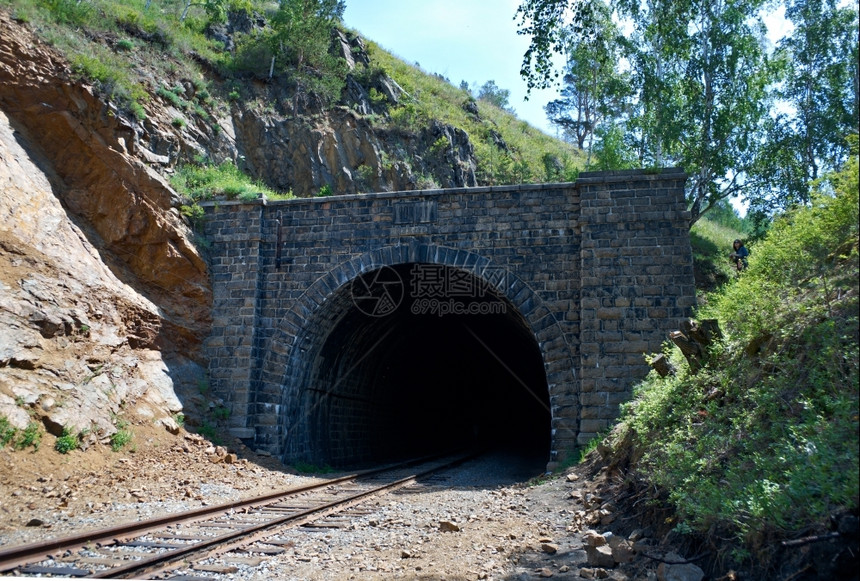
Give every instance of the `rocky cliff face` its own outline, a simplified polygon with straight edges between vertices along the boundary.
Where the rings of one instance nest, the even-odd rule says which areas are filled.
[[[362,39],[335,30],[331,49],[344,58],[349,68],[342,106],[316,115],[298,116],[287,106],[260,111],[235,106],[231,120],[234,129],[237,152],[246,170],[275,188],[302,196],[311,196],[327,184],[335,194],[476,186],[476,158],[469,137],[463,130],[435,121],[419,132],[375,127],[365,116],[386,115],[389,108],[408,96],[393,80],[383,74],[364,74],[369,61]],[[274,86],[265,88],[265,102],[286,104],[289,100],[280,88]],[[370,97],[372,89],[381,97],[376,102]]]
[[[32,420],[41,421],[49,432],[59,435],[65,427],[77,432],[89,427],[91,439],[106,438],[116,429],[112,420],[117,414],[158,421],[172,430],[178,429],[171,415],[184,409],[174,390],[181,381],[192,382],[203,375],[196,348],[207,331],[209,291],[206,264],[190,241],[190,232],[173,206],[175,195],[163,179],[135,156],[134,130],[86,86],[72,81],[61,58],[0,13],[0,257],[0,413],[19,429]]]
[[[361,38],[335,31],[331,48],[345,59],[350,70],[341,106],[324,110],[316,103],[298,102],[287,87],[278,80],[258,79],[243,86],[241,98],[230,102],[229,108],[210,108],[212,121],[206,122],[189,110],[178,108],[157,95],[146,105],[147,118],[142,124],[130,119],[121,123],[125,133],[123,144],[128,151],[161,172],[168,172],[178,163],[203,158],[218,163],[230,159],[246,172],[275,189],[302,197],[315,195],[326,185],[334,194],[477,185],[475,153],[468,135],[462,130],[436,121],[418,132],[381,128],[373,125],[367,115],[386,116],[389,108],[408,96],[394,81],[383,74],[367,74],[369,60]],[[264,26],[262,18],[249,19],[245,13],[231,13],[228,22],[212,29],[209,33],[229,47],[233,45],[233,34]],[[194,100],[196,89],[191,79],[161,79],[162,86],[184,87],[183,99]],[[371,90],[380,96],[375,102],[371,97]]]
[[[467,135],[462,130],[435,122],[419,133],[376,130],[364,119],[347,108],[337,108],[324,117],[294,119],[272,114],[261,115],[253,111],[236,111],[232,119],[236,132],[236,142],[245,168],[254,176],[276,189],[292,192],[300,197],[313,195],[327,184],[335,194],[349,194],[361,192],[395,191],[442,187],[476,186],[474,154]],[[442,146],[433,148],[438,141]]]

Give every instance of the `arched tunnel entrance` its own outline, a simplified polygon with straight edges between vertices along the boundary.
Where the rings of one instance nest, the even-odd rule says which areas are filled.
[[[529,455],[542,467],[549,458],[551,423],[548,389],[541,351],[530,329],[514,305],[489,284],[464,270],[437,264],[407,263],[368,272],[342,287],[320,307],[324,312],[313,320],[313,345],[303,357],[300,387],[299,410],[306,432],[307,460],[343,467],[396,459],[475,445],[511,448]]]

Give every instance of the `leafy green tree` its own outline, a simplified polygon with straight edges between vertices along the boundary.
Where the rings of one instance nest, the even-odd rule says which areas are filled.
[[[580,149],[584,149],[588,139],[588,163],[589,165],[595,131],[602,121],[618,119],[632,93],[629,77],[618,69],[621,56],[620,46],[618,42],[619,31],[611,18],[609,7],[600,0],[595,0],[593,7],[595,12],[590,21],[590,27],[588,31],[578,35],[570,35],[566,49],[567,61],[561,98],[550,102],[545,107],[548,118],[555,125],[561,128],[565,137],[575,142]]]
[[[759,15],[764,0],[645,0],[615,0],[614,9],[632,24],[632,31],[623,41],[633,71],[636,94],[635,106],[628,115],[628,130],[636,143],[640,162],[645,165],[681,165],[690,175],[688,201],[694,222],[719,200],[740,195],[753,177],[750,171],[756,160],[761,128],[769,110],[768,92],[771,76],[764,44],[763,27]],[[521,33],[532,35],[531,44],[524,57],[522,71],[531,87],[547,86],[553,79],[552,54],[564,50],[567,36],[582,37],[594,29],[599,13],[594,0],[570,3],[566,0],[526,0],[520,7]]]
[[[799,203],[808,203],[813,182],[824,172],[834,171],[849,156],[849,145],[845,137],[858,131],[858,7],[837,6],[836,0],[789,0],[786,4],[786,16],[794,25],[794,31],[779,43],[777,56],[782,67],[783,79],[778,96],[787,106],[768,122],[766,153],[759,168],[768,187],[756,192],[751,205],[758,213],[769,213]]]
[[[796,108],[796,132],[802,139],[802,155],[808,179],[818,179],[821,167],[827,171],[835,170],[844,162],[850,152],[845,136],[858,131],[858,14],[856,5],[850,7],[836,7],[836,0],[795,0],[787,2],[786,15],[795,25],[794,33],[780,42],[780,48],[789,54],[792,65],[781,97]]]
[[[179,21],[185,21],[185,20],[191,7],[195,6],[199,6],[203,7],[210,19],[215,22],[223,21],[226,15],[226,0],[205,0],[196,2],[193,0],[185,0],[183,11]]]
[[[625,141],[623,129],[615,124],[608,124],[597,128],[595,132],[598,139],[593,152],[594,159],[593,164],[588,167],[596,171],[631,169],[636,167],[638,163],[635,153]]]
[[[270,67],[270,77],[274,74],[275,68],[288,72],[296,84],[294,110],[298,110],[298,101],[309,93],[313,93],[327,102],[337,99],[345,83],[346,65],[343,59],[335,57],[330,51],[332,29],[342,17],[345,6],[343,0],[282,0],[271,21],[272,34],[267,38],[273,55]]]
[[[764,26],[759,17],[761,0],[664,0],[650,5],[653,11],[645,14],[636,3],[620,4],[620,8],[634,23],[634,41],[638,36],[646,42],[630,44],[630,48],[639,69],[640,118],[636,119],[644,139],[642,150],[645,163],[681,165],[689,174],[688,200],[693,222],[721,200],[741,195],[756,177],[753,172],[759,155],[762,125],[770,110],[769,89],[773,76],[764,45]]]
[[[504,110],[510,110],[509,104],[510,90],[502,89],[496,85],[495,81],[489,80],[479,89],[477,98]]]

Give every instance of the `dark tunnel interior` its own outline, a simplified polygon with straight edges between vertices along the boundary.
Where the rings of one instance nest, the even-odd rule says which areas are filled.
[[[534,338],[514,306],[471,274],[444,266],[411,263],[366,274],[348,289],[351,299],[317,352],[303,406],[310,411],[310,437],[314,460],[342,468],[474,446],[501,448],[529,455],[545,463],[549,457],[551,423],[547,383],[541,354]]]

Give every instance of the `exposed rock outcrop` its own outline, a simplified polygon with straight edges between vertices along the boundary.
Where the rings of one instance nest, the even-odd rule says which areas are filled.
[[[179,215],[175,193],[159,175],[138,160],[135,127],[86,87],[72,80],[68,69],[54,52],[0,13],[0,280],[0,412],[18,429],[31,420],[41,421],[49,432],[60,435],[65,427],[76,432],[89,428],[93,438],[107,438],[116,428],[112,419],[118,414],[166,421],[184,408],[176,394],[178,383],[196,384],[204,370],[196,361],[198,344],[208,329],[209,288],[206,264],[191,242],[190,233]]]
[[[254,111],[235,112],[236,141],[241,144],[246,169],[254,176],[283,191],[291,190],[298,196],[314,195],[323,185],[329,185],[334,193],[341,194],[374,191],[408,190],[429,187],[420,180],[432,179],[437,187],[476,186],[474,152],[467,133],[436,121],[419,134],[392,131],[382,132],[372,127],[367,120],[344,107],[332,111],[324,118],[279,118],[270,113],[262,115]]]
[[[33,153],[40,156],[53,188],[71,214],[83,220],[91,230],[87,234],[118,276],[147,296],[159,307],[160,315],[190,340],[205,333],[208,320],[207,306],[209,295],[206,264],[190,241],[190,232],[173,206],[179,205],[175,193],[161,176],[134,157],[135,129],[127,119],[95,95],[88,86],[71,81],[70,72],[58,55],[0,14],[3,41],[0,45],[0,107],[9,117]]]

